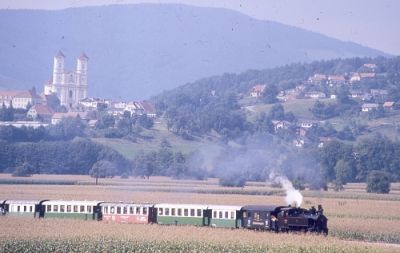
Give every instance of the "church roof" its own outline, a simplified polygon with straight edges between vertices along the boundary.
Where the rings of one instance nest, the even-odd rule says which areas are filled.
[[[82,52],[78,59],[84,59],[88,60],[89,59],[87,55],[83,52]]]
[[[54,114],[54,112],[52,108],[46,105],[38,104],[34,105],[30,110],[35,110],[37,114],[42,115],[48,115],[50,116]]]
[[[59,50],[55,57],[58,58],[65,58],[65,56],[61,50]]]

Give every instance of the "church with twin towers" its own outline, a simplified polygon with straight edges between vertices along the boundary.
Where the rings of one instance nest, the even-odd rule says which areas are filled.
[[[70,110],[77,107],[79,103],[82,99],[87,98],[88,91],[87,74],[87,70],[88,58],[84,52],[77,59],[77,65],[75,71],[66,71],[64,67],[65,60],[65,56],[60,50],[54,57],[52,78],[49,81],[44,87],[44,95],[56,94],[60,101],[60,104]]]

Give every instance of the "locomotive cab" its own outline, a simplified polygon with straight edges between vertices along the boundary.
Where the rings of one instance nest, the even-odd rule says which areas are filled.
[[[249,206],[244,206],[241,210],[243,214],[242,219],[242,226],[249,229],[262,230],[269,230],[278,231],[278,221],[277,216],[281,207],[277,206],[257,205],[247,205]]]

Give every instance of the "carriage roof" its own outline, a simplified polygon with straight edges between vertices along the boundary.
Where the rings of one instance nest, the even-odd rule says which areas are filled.
[[[5,200],[4,203],[8,204],[12,204],[29,205],[35,205],[40,204],[45,201],[47,200]]]
[[[210,205],[209,204],[208,209],[217,210],[241,210],[242,206],[228,205]]]
[[[123,207],[127,206],[144,207],[152,207],[155,205],[151,203],[143,203],[125,202],[103,202],[99,204],[101,205],[99,206],[119,206]]]
[[[42,204],[49,205],[85,205],[96,206],[103,202],[101,201],[89,201],[83,200],[85,201],[80,200],[76,201],[77,200],[50,200],[48,201],[44,201],[44,203]]]
[[[207,209],[208,206],[203,204],[174,204],[163,203],[154,205],[156,208],[186,208],[203,209]]]

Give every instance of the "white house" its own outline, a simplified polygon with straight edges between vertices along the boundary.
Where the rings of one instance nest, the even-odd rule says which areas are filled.
[[[373,103],[366,103],[362,105],[362,112],[369,112],[373,110],[378,108],[379,106],[379,104]]]

